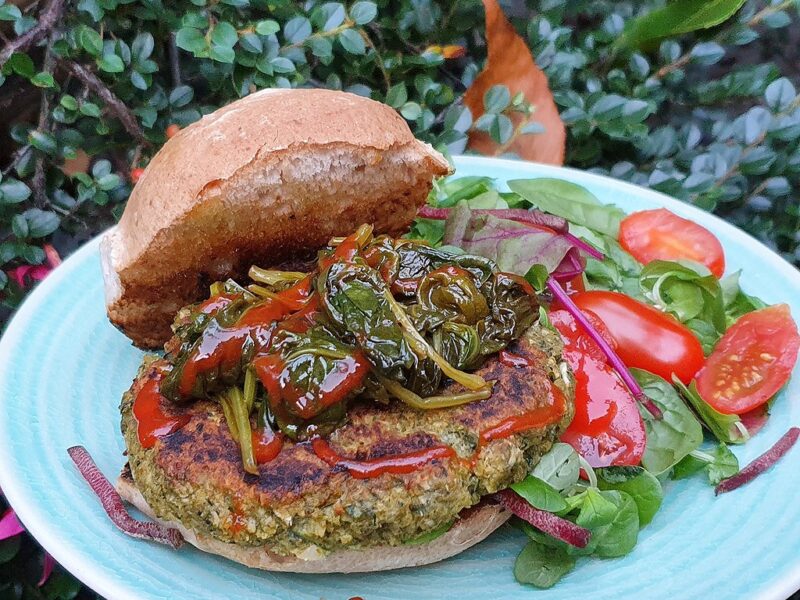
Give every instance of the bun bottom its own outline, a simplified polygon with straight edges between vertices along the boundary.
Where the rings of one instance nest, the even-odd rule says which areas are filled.
[[[510,518],[512,514],[498,505],[483,504],[473,509],[465,516],[459,519],[449,531],[428,543],[397,546],[380,546],[361,549],[341,550],[326,554],[308,551],[309,557],[282,556],[272,553],[263,546],[243,546],[221,541],[212,537],[186,529],[182,524],[157,518],[135,485],[126,468],[117,481],[116,487],[121,497],[152,519],[164,525],[178,529],[186,541],[204,552],[219,555],[249,567],[270,571],[304,573],[352,573],[382,571],[424,565],[440,561],[460,553],[483,540]]]

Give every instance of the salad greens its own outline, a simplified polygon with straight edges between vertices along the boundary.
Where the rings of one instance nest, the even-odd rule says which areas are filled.
[[[615,206],[604,205],[585,188],[569,182],[550,178],[508,181],[509,192],[499,191],[487,177],[468,177],[437,182],[428,201],[438,219],[417,219],[409,237],[485,257],[497,263],[501,269],[520,274],[539,292],[546,295],[553,278],[564,281],[580,276],[586,289],[620,292],[669,313],[692,330],[707,356],[725,331],[742,315],[767,306],[764,302],[740,290],[739,271],[717,280],[704,265],[688,261],[656,260],[644,266],[621,247],[617,237],[625,213]],[[517,581],[548,589],[575,567],[580,556],[617,557],[629,553],[636,545],[639,530],[655,519],[664,497],[663,482],[703,474],[711,485],[733,481],[739,470],[738,461],[727,445],[744,443],[751,436],[739,416],[721,414],[701,398],[693,381],[688,386],[676,379],[671,382],[644,370],[629,369],[639,387],[661,413],[658,417],[639,406],[647,440],[640,466],[615,466],[593,469],[569,444],[557,442],[524,479],[510,488],[535,509],[550,512],[592,532],[589,542],[583,549],[554,538],[524,520],[514,519],[530,540],[518,556],[513,570]],[[489,214],[486,209],[508,209],[537,209],[568,220],[569,233],[516,220],[510,212]],[[581,247],[569,242],[572,235],[603,255],[579,255]],[[540,306],[540,324],[551,327],[545,308]],[[705,441],[704,429],[713,436],[714,446]]]

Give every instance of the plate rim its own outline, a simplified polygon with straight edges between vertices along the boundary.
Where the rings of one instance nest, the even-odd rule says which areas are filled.
[[[521,179],[528,171],[532,177],[556,177],[566,172],[568,179],[578,183],[592,182],[627,193],[639,199],[646,197],[687,218],[699,213],[713,219],[715,226],[736,238],[740,238],[751,254],[768,262],[779,272],[800,282],[800,272],[785,259],[748,233],[713,214],[660,192],[608,176],[573,168],[518,160],[466,155],[453,157],[457,175],[460,168],[485,169],[490,172],[492,165],[518,171]],[[0,468],[0,486],[6,498],[29,533],[67,570],[93,591],[112,600],[139,600],[136,589],[102,569],[102,563],[82,560],[79,556],[73,555],[60,542],[60,537],[49,529],[49,520],[36,504],[29,505],[20,501],[23,495],[24,478],[19,479],[8,469]],[[26,326],[53,289],[58,287],[73,267],[96,252],[101,239],[109,230],[105,230],[84,244],[72,254],[28,295],[12,316],[0,340],[0,365],[8,364],[9,355],[25,332]],[[782,576],[753,596],[754,600],[785,600],[800,589],[800,555],[795,563],[784,570]],[[0,465],[12,464],[14,458],[0,438]],[[9,372],[0,366],[0,385],[9,378]],[[4,418],[0,410],[0,422]]]

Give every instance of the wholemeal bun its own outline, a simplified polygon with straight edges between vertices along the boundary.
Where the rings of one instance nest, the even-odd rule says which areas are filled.
[[[511,517],[510,512],[496,504],[482,504],[472,509],[458,520],[447,532],[427,543],[398,546],[383,546],[361,549],[341,550],[325,555],[320,553],[302,557],[282,556],[270,552],[264,547],[235,545],[188,529],[180,523],[158,519],[133,482],[129,470],[125,469],[117,481],[116,487],[122,498],[155,521],[179,530],[184,539],[202,551],[221,556],[249,567],[272,571],[304,573],[348,573],[380,571],[425,565],[449,558],[482,541]]]
[[[168,141],[148,165],[132,193],[119,224],[100,242],[108,316],[139,347],[156,348],[169,339],[171,319],[182,306],[206,297],[208,283],[229,277],[242,277],[252,263],[267,267],[311,254],[334,236],[350,234],[360,223],[373,223],[377,233],[399,234],[408,227],[431,188],[433,178],[449,173],[448,161],[429,146],[415,139],[404,120],[386,105],[348,93],[320,89],[260,90],[202,118]]]

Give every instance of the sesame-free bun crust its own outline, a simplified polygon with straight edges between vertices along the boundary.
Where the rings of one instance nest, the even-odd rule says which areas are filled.
[[[270,266],[314,252],[333,236],[350,234],[360,223],[373,223],[378,233],[398,234],[407,228],[429,192],[434,178],[449,173],[448,162],[429,146],[415,139],[404,120],[386,105],[348,93],[318,89],[261,90],[203,117],[168,141],[148,165],[132,193],[119,224],[102,239],[101,250],[108,316],[138,347],[157,348],[171,336],[170,323],[180,307],[206,296],[208,283],[228,277],[242,277],[251,264]]]
[[[361,549],[341,550],[328,554],[308,552],[305,557],[283,556],[272,553],[264,546],[242,546],[221,541],[209,536],[189,530],[180,523],[158,519],[134,484],[128,469],[124,469],[116,484],[117,490],[124,499],[152,519],[167,526],[178,529],[187,541],[202,551],[222,556],[249,567],[272,571],[304,573],[347,573],[380,571],[419,566],[440,561],[453,556],[482,541],[509,519],[512,514],[496,504],[483,504],[471,510],[468,515],[458,520],[449,531],[427,543],[398,546],[383,546]]]

